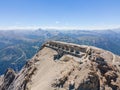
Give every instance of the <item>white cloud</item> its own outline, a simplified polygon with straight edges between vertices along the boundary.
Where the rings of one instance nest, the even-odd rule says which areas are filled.
[[[57,24],[58,24],[61,22],[59,21],[54,22]]]
[[[109,25],[99,26],[93,25],[95,26],[0,26],[0,30],[35,30],[40,28],[45,29],[51,29],[64,30],[100,30],[109,29],[120,28],[120,25]]]
[[[0,30],[34,30],[40,28],[39,26],[0,26]]]

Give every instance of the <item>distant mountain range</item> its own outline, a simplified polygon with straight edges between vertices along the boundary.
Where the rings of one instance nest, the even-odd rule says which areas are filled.
[[[62,41],[69,42],[73,43],[80,44],[90,45],[105,49],[106,50],[108,50],[118,55],[120,55],[120,43],[119,45],[120,39],[120,31],[119,29],[113,30],[95,30],[91,31],[83,30],[44,30],[41,29],[37,30],[18,30],[18,31],[16,30],[0,31],[0,74],[3,74],[6,70],[8,67],[13,68],[16,72],[19,71],[26,62],[28,60],[38,51],[40,47],[45,41],[52,40]]]

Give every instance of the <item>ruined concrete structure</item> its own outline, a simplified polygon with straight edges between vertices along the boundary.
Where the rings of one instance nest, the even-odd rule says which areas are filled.
[[[90,47],[84,45],[80,45],[76,44],[68,43],[57,41],[49,41],[45,43],[42,47],[48,47],[53,49],[57,51],[59,54],[60,55],[62,56],[62,54],[68,54],[78,57],[82,58],[81,57],[86,55],[86,52],[88,55],[91,50]]]

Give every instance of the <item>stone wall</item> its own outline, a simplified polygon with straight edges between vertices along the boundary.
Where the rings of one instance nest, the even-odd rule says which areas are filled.
[[[62,42],[58,41],[50,41],[46,42],[43,46],[44,47],[48,47],[58,51],[58,50],[63,51],[64,54],[69,54],[77,57],[81,57],[85,55],[87,53],[88,49],[88,47],[86,46],[79,45],[75,44]]]

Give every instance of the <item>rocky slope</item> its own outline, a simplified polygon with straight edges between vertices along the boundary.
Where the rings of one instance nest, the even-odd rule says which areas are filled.
[[[29,61],[26,64],[19,73],[16,74],[12,69],[8,69],[4,75],[0,77],[0,90],[120,90],[120,57],[108,51],[103,50],[95,47],[88,46],[84,46],[87,48],[89,47],[89,49],[90,50],[86,49],[85,53],[82,57],[78,57],[73,55],[67,54],[62,53],[62,55],[60,55],[59,51],[49,47],[47,47],[43,45],[43,46],[39,52]],[[59,58],[60,59],[55,59],[55,55],[58,55],[59,55]],[[70,44],[68,43],[67,43],[68,45]]]

